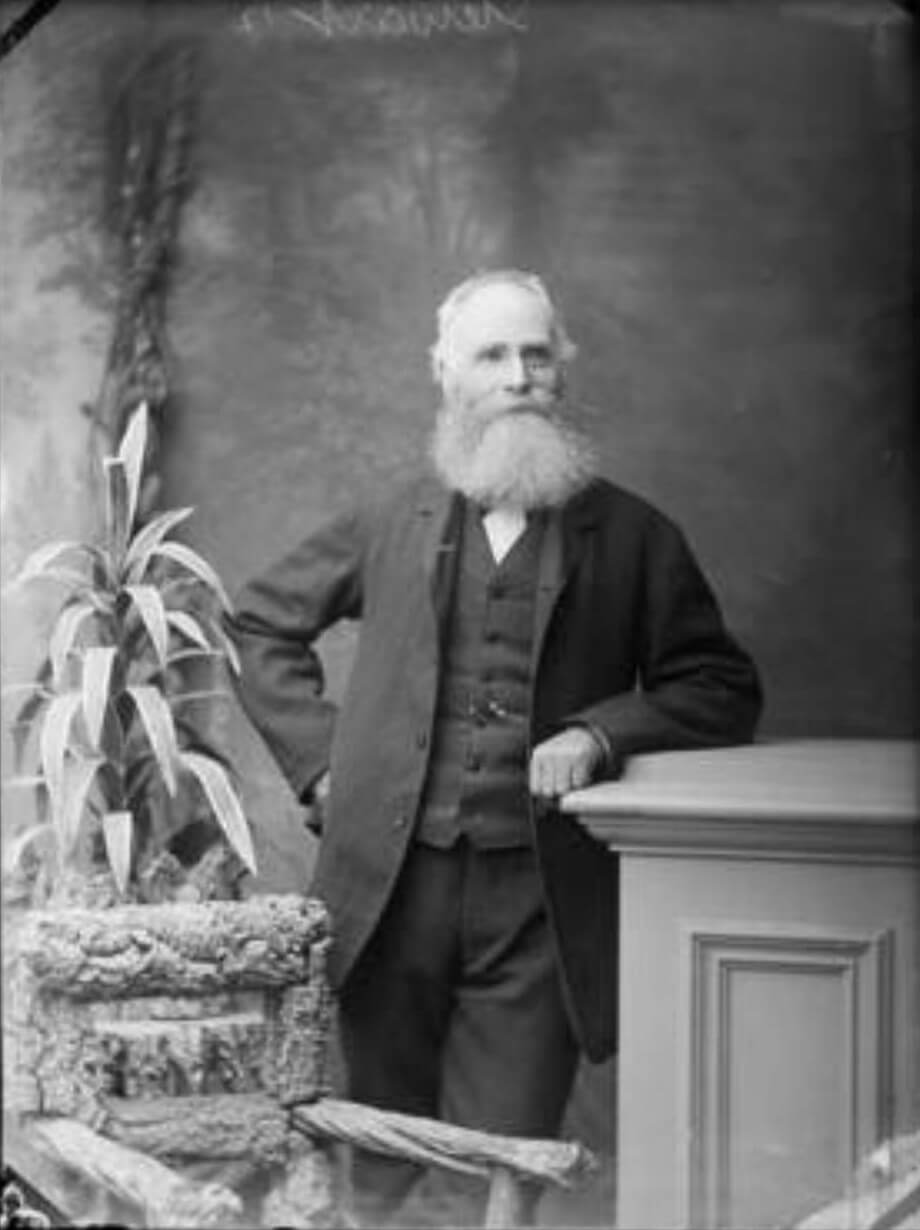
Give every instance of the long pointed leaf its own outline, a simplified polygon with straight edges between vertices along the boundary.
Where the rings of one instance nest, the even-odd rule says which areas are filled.
[[[3,690],[3,694],[11,693],[17,690],[26,690],[31,693],[19,709],[11,725],[14,765],[18,768],[22,766],[30,735],[40,712],[53,698],[54,694],[49,688],[52,672],[50,659],[46,658],[39,668],[35,679],[29,683],[20,685],[13,685]]]
[[[154,674],[162,674],[163,667],[159,663],[151,642],[150,635],[146,624],[142,618],[130,621],[122,628],[121,655],[133,682],[149,682],[148,676]]]
[[[178,714],[174,715],[176,728],[182,750],[200,753],[222,765],[231,774],[233,770],[233,764],[228,754],[216,747],[214,743],[202,734],[197,724]]]
[[[117,651],[113,646],[87,648],[83,655],[82,691],[83,699],[83,709],[90,745],[94,751],[99,750],[101,733],[111,693],[112,671]]]
[[[150,554],[160,556],[170,559],[193,574],[207,586],[218,598],[225,610],[229,613],[232,609],[232,605],[221,580],[211,565],[196,552],[183,544],[175,542],[164,542],[155,547]]]
[[[151,551],[177,526],[188,518],[194,511],[194,507],[185,507],[180,509],[170,510],[160,514],[143,527],[133,538],[125,558],[125,567],[128,579],[137,583],[142,580],[150,560]]]
[[[117,811],[104,814],[102,821],[102,829],[108,860],[120,893],[124,896],[126,891],[130,872],[134,824],[132,813],[128,811]]]
[[[214,635],[216,643],[218,644],[234,674],[240,676],[242,672],[241,662],[236,646],[219,622],[215,619],[210,619],[209,623]]]
[[[23,584],[41,581],[52,581],[74,590],[81,596],[89,597],[90,583],[85,575],[73,569],[49,566],[36,573],[24,577],[20,575],[4,587],[4,593],[9,593]]]
[[[7,697],[22,693],[34,694],[35,693],[41,693],[47,696],[53,695],[38,678],[32,681],[12,683],[8,685],[4,685],[0,690],[0,697]]]
[[[95,612],[95,606],[89,601],[83,600],[65,608],[57,618],[49,642],[49,656],[52,666],[52,675],[55,685],[59,690],[63,685],[64,673],[69,656],[73,648],[80,626],[87,617]]]
[[[70,760],[65,766],[63,785],[64,796],[62,808],[55,818],[56,826],[63,856],[67,858],[75,847],[79,831],[80,823],[87,805],[88,795],[99,768],[103,761],[103,757],[93,756]]]
[[[184,703],[213,699],[232,699],[234,694],[225,689],[215,688],[213,689],[197,689],[174,694],[169,697],[169,703],[172,709]]]
[[[140,615],[154,648],[160,667],[166,667],[169,635],[166,612],[161,596],[153,586],[145,585],[129,585],[125,587]]]
[[[62,789],[65,759],[70,742],[70,735],[73,719],[82,702],[82,691],[75,690],[56,696],[49,706],[41,729],[40,742],[40,752],[41,766],[47,786],[53,815],[59,817],[62,807]]]
[[[120,573],[130,531],[128,479],[124,462],[119,457],[104,457],[103,462],[105,478],[106,508],[106,538],[114,570]]]
[[[125,430],[117,454],[124,467],[127,485],[127,531],[129,535],[135,519],[147,442],[149,416],[146,402],[142,402],[132,415]]]
[[[189,751],[180,753],[181,764],[197,778],[207,797],[216,818],[232,847],[250,871],[256,875],[256,860],[249,829],[241,803],[228,775],[220,765],[201,753]]]
[[[20,832],[9,842],[3,847],[2,858],[4,872],[8,874],[19,866],[27,849],[36,842],[45,842],[55,837],[55,829],[47,823],[37,823],[30,826]]]
[[[190,648],[176,651],[170,654],[168,660],[170,667],[182,661],[196,659],[209,658],[218,660],[223,658],[223,654],[221,650],[215,647],[206,649],[200,648]]]
[[[46,785],[44,777],[40,774],[31,774],[27,775],[19,775],[4,777],[0,782],[0,789],[15,789],[43,787]]]
[[[22,584],[45,574],[66,555],[74,553],[91,558],[99,552],[89,544],[73,541],[65,541],[61,540],[45,544],[32,552],[25,560],[19,572],[13,580],[13,584]]]
[[[187,639],[206,651],[215,652],[200,622],[187,612],[175,610],[167,612],[166,616],[168,624]]]
[[[169,794],[174,797],[177,789],[176,768],[180,756],[172,714],[166,701],[158,688],[137,684],[126,689],[136,706],[152,749],[159,765]]]

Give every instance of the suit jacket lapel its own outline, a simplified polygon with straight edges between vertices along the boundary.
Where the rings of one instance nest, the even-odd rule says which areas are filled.
[[[422,562],[425,585],[431,597],[439,630],[442,625],[450,594],[458,543],[458,532],[459,519],[462,515],[462,502],[459,496],[449,491],[440,484],[433,481],[423,485],[416,507],[423,536]]]
[[[534,633],[531,665],[532,675],[535,679],[549,624],[557,604],[570,579],[583,558],[588,538],[588,533],[596,523],[596,510],[589,487],[561,509],[553,509],[548,514],[541,550],[535,602]]]

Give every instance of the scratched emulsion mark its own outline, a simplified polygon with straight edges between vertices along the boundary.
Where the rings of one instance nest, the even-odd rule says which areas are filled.
[[[239,28],[247,34],[256,35],[283,25],[289,30],[297,24],[303,32],[320,39],[332,40],[338,38],[427,39],[444,34],[480,35],[508,31],[522,33],[527,31],[530,0],[403,0],[402,4],[354,3],[346,0],[313,0],[305,3],[280,5],[268,3],[247,6],[239,17]]]

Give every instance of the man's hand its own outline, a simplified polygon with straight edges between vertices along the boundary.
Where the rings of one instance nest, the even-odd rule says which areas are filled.
[[[529,771],[529,789],[534,796],[545,798],[556,798],[570,791],[588,785],[604,757],[604,752],[598,740],[586,727],[571,727],[539,744],[532,752]]]

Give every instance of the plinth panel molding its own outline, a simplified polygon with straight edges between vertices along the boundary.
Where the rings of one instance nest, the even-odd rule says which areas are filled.
[[[803,1214],[842,1189],[859,1158],[891,1132],[893,1098],[893,932],[813,929],[721,920],[717,922],[685,922],[681,928],[679,1018],[684,1024],[678,1076],[679,1122],[687,1125],[677,1160],[682,1196],[681,1224],[696,1228],[767,1227],[787,1218],[791,1205],[801,1205]]]

